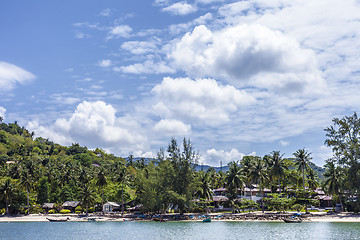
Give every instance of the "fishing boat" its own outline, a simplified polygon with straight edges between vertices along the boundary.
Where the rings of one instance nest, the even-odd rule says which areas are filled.
[[[46,218],[48,221],[53,222],[65,222],[69,220],[69,218],[63,219],[56,219]]]

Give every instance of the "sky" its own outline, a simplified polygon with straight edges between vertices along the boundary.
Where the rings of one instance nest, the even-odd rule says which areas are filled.
[[[0,114],[6,123],[17,121],[35,134],[66,146],[77,143],[90,149],[101,148],[118,156],[155,157],[161,146],[165,148],[173,137],[180,142],[185,137],[191,140],[194,148],[199,151],[201,163],[216,166],[241,159],[245,155],[263,156],[277,150],[289,158],[297,149],[306,148],[311,154],[313,162],[321,166],[333,153],[323,144],[326,138],[324,129],[332,125],[332,119],[350,115],[360,110],[360,0],[255,0],[251,1],[217,0],[130,0],[78,1],[16,0],[0,2]]]

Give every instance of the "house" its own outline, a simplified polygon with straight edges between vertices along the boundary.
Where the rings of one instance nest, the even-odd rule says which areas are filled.
[[[117,210],[120,209],[121,205],[121,204],[114,202],[108,202],[104,204],[103,205],[103,212],[113,212],[113,210]]]
[[[75,212],[75,208],[81,203],[78,201],[67,201],[62,205],[63,209],[67,209],[71,211],[71,212]]]

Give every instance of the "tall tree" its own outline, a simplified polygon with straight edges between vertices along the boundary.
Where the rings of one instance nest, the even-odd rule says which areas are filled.
[[[360,121],[356,112],[351,116],[346,116],[341,119],[337,118],[333,118],[333,125],[325,129],[326,134],[327,138],[325,142],[327,146],[331,147],[334,155],[334,159],[337,163],[337,164],[346,169],[346,182],[348,186],[347,192],[351,195],[357,195],[356,208],[358,210],[360,210],[360,146]]]
[[[241,169],[239,166],[236,162],[230,162],[229,165],[229,169],[228,171],[225,179],[226,183],[227,194],[231,203],[233,207],[233,213],[235,209],[235,202],[234,202],[238,195],[239,190],[243,188],[243,180],[244,176],[241,173]]]
[[[27,169],[22,169],[20,173],[20,183],[22,187],[26,190],[27,196],[27,214],[30,214],[30,210],[29,199],[30,189],[33,187],[30,174],[29,174]]]
[[[13,194],[14,187],[12,182],[11,179],[12,178],[6,178],[0,189],[1,194],[5,200],[5,205],[6,213],[8,216],[9,212],[9,207],[11,203]]]
[[[327,159],[325,166],[326,172],[324,173],[325,181],[323,184],[323,188],[327,194],[334,195],[338,196],[340,204],[341,204],[341,169],[335,165],[334,161],[330,159],[328,161]]]
[[[88,210],[89,206],[91,206],[95,201],[94,193],[89,184],[85,184],[85,185],[82,190],[81,195],[82,201],[82,205],[85,206],[86,210],[86,216],[88,216]]]
[[[254,181],[259,185],[260,194],[262,194],[261,203],[262,201],[262,210],[264,213],[264,203],[263,205],[264,192],[263,187],[264,189],[264,184],[268,179],[267,169],[266,166],[265,162],[262,158],[258,157],[256,157],[254,163],[253,168],[251,172],[251,176]]]
[[[286,163],[283,158],[283,154],[280,154],[280,151],[273,151],[269,156],[268,160],[270,160],[269,162],[270,166],[269,167],[270,173],[274,180],[277,180],[280,193],[281,193],[281,179],[283,179],[285,175],[285,171],[288,170],[288,167]]]
[[[100,189],[101,187],[102,193],[101,192],[102,199],[102,205],[104,202],[104,188],[107,184],[107,178],[105,174],[104,169],[103,167],[100,167],[97,176],[96,187],[97,185]]]
[[[246,184],[250,191],[250,200],[252,200],[252,190],[253,186],[252,185],[253,179],[253,175],[254,161],[255,157],[251,156],[244,156],[240,162],[241,170],[242,174],[246,183]]]
[[[304,148],[298,150],[294,153],[293,154],[295,157],[296,163],[295,163],[298,167],[298,171],[300,171],[302,172],[303,182],[303,189],[305,189],[305,171],[309,171],[310,167],[309,163],[312,158],[310,157],[311,153],[307,153],[309,152]]]

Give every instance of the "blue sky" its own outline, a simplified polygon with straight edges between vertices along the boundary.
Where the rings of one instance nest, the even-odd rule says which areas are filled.
[[[360,1],[340,0],[313,1],[309,0],[256,0],[252,1],[212,0],[173,1],[169,0],[77,1],[18,1],[2,1],[0,9],[0,114],[8,122],[18,121],[36,134],[65,145],[77,142],[90,148],[100,147],[111,153],[125,157],[129,155],[151,157],[173,137],[180,140],[184,137],[190,138],[201,155],[201,162],[215,166],[249,155],[263,156],[278,149],[287,157],[303,146],[312,153],[313,161],[321,166],[331,155],[331,150],[324,146],[325,134],[323,129],[331,125],[331,119],[359,111],[360,43]]]

